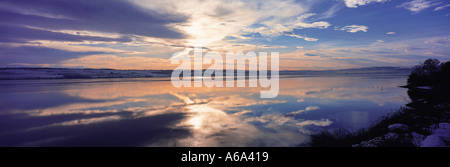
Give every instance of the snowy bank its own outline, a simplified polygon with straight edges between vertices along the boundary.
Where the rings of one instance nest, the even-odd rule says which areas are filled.
[[[442,123],[438,124],[436,129],[432,130],[432,131],[431,135],[427,136],[424,140],[420,142],[420,146],[423,147],[449,147],[450,145],[450,123]],[[429,128],[433,128],[437,125],[433,125]]]
[[[28,79],[81,79],[104,78],[140,78],[163,77],[169,77],[172,71],[166,70],[125,70],[103,69],[77,69],[55,68],[0,68],[0,80]]]
[[[431,134],[427,136],[416,132],[406,133],[401,133],[407,131],[409,127],[407,125],[399,124],[394,124],[387,126],[390,132],[382,136],[377,137],[370,140],[364,141],[358,144],[355,144],[351,147],[378,147],[386,145],[388,143],[397,142],[403,140],[408,140],[416,146],[419,147],[450,147],[450,123],[438,123],[440,124],[435,124],[429,127]]]

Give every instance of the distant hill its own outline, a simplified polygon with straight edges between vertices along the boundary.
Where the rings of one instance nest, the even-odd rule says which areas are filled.
[[[409,75],[412,69],[413,68],[395,67],[367,67],[363,68],[344,69],[334,70],[309,70],[287,71],[280,71],[280,75],[305,75],[303,76],[313,75],[324,76],[322,75],[331,76],[354,75],[383,75],[390,74],[406,75],[404,76]]]
[[[125,70],[103,69],[81,69],[59,68],[0,68],[0,80],[23,79],[83,79],[106,78],[144,78],[161,77],[165,77],[170,76],[172,70]]]
[[[82,69],[60,68],[0,68],[0,80],[32,79],[83,79],[106,78],[142,78],[165,77],[170,77],[173,70],[125,70],[103,69]],[[282,75],[311,76],[332,76],[355,75],[390,75],[394,74],[403,75],[407,75],[411,72],[411,68],[393,67],[369,67],[365,68],[346,69],[334,70],[307,70],[285,71],[280,71],[279,74]]]

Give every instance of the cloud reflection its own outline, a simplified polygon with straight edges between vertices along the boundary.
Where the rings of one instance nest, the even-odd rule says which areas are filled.
[[[117,101],[108,102],[92,103],[77,103],[65,105],[49,108],[44,109],[40,109],[25,111],[32,116],[49,116],[53,115],[74,114],[88,114],[109,113],[113,113],[118,112],[117,110],[113,109],[97,109],[93,110],[89,108],[98,108],[111,106],[125,104],[129,103],[142,102],[147,100],[145,99],[125,99],[127,100]]]
[[[11,128],[8,133],[0,133],[0,143],[4,142],[6,134],[11,135],[41,134],[42,131],[51,131],[51,134],[43,134],[38,138],[31,138],[23,137],[19,142],[28,143],[32,145],[50,145],[54,142],[63,143],[67,141],[78,140],[77,145],[84,145],[81,141],[94,139],[98,137],[108,140],[105,136],[123,136],[129,143],[124,144],[143,146],[296,146],[308,140],[310,134],[319,128],[333,126],[343,120],[348,120],[360,123],[362,118],[370,117],[369,113],[354,111],[346,108],[345,103],[338,103],[344,107],[337,109],[342,111],[334,111],[334,118],[323,114],[329,104],[341,100],[349,100],[379,104],[385,104],[391,102],[393,97],[398,96],[398,92],[395,88],[399,85],[400,80],[381,79],[376,82],[368,78],[334,77],[313,77],[303,78],[284,78],[280,80],[280,94],[278,98],[268,100],[259,98],[259,88],[186,88],[174,89],[169,81],[158,81],[141,79],[117,82],[103,80],[75,81],[60,85],[56,90],[53,84],[40,84],[36,86],[37,90],[49,90],[59,93],[64,93],[70,97],[76,97],[84,100],[67,104],[63,103],[46,108],[29,108],[12,112],[3,112],[3,114],[22,114],[27,115],[26,120],[32,120],[29,125],[22,127],[12,123],[7,123]],[[109,127],[116,127],[120,131],[112,132]],[[22,100],[27,104],[27,96],[23,95]],[[343,113],[352,116],[351,118],[344,117]],[[27,88],[22,91],[32,91],[33,89]],[[15,87],[19,92],[21,87]],[[367,118],[363,122],[368,122]]]

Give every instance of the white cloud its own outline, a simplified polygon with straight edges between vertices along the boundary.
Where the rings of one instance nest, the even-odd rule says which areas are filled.
[[[347,7],[352,8],[357,8],[359,6],[367,5],[367,4],[376,2],[383,3],[391,0],[344,0]]]
[[[333,122],[328,119],[314,120],[297,120],[292,118],[294,117],[287,117],[280,115],[270,114],[266,114],[268,115],[263,115],[259,117],[253,117],[247,118],[246,117],[245,122],[257,122],[266,123],[270,125],[265,127],[271,127],[270,124],[280,126],[284,126],[295,125],[299,128],[301,128],[304,126],[314,125],[317,126],[327,126],[333,123]]]
[[[436,11],[441,10],[445,8],[450,7],[450,4],[448,4],[446,5],[440,6],[435,8],[434,11]]]
[[[434,36],[436,37],[414,38],[398,41],[387,41],[381,42],[376,40],[372,43],[367,45],[358,45],[341,47],[333,44],[334,45],[325,46],[317,49],[311,48],[307,50],[296,50],[293,52],[280,54],[280,69],[335,69],[354,68],[372,66],[409,66],[417,63],[417,59],[426,59],[430,57],[435,57],[439,59],[449,59],[450,51],[450,36]],[[304,56],[306,54],[310,54],[317,55],[319,56]],[[360,57],[364,54],[364,58]]]
[[[291,32],[293,29],[281,24],[277,24],[273,26],[269,28],[270,27],[266,27],[250,28],[245,28],[244,31],[250,33],[258,33],[264,36],[278,36],[282,34],[284,32]]]
[[[266,114],[258,117],[254,117],[246,118],[245,121],[248,122],[254,122],[269,123],[267,122],[275,123],[277,125],[282,125],[286,123],[288,123],[294,121],[296,121],[289,117],[285,117],[281,115],[270,114]]]
[[[315,28],[324,29],[328,28],[331,24],[327,22],[323,21],[319,21],[319,22],[308,23],[300,22],[294,25],[297,27],[308,28]]]
[[[299,35],[295,34],[291,33],[293,34],[284,34],[287,36],[294,37],[302,39],[306,37]]]
[[[320,109],[321,108],[317,106],[311,106],[307,107],[307,108],[296,111],[289,113],[285,114],[285,116],[294,116],[294,115],[309,111],[316,110]]]
[[[258,45],[259,48],[268,49],[272,49],[283,48],[287,48],[287,46],[277,45]]]
[[[155,1],[150,2],[146,0],[131,0],[134,2],[145,7],[158,11],[181,14],[189,17],[188,22],[172,25],[176,28],[185,33],[188,37],[185,41],[186,45],[200,45],[207,46],[216,42],[223,42],[222,40],[229,36],[240,36],[249,32],[258,32],[264,35],[280,35],[284,32],[293,29],[286,26],[286,23],[295,19],[295,17],[304,13],[308,10],[307,5],[290,0],[282,0],[284,1],[272,0],[261,1],[257,0],[232,0],[228,1],[214,0],[205,1],[201,0],[180,1],[178,0]],[[263,27],[249,28],[248,27],[255,24],[265,25]]]
[[[328,28],[331,24],[327,22],[323,21],[314,22],[310,23],[306,23],[305,21],[306,19],[316,15],[315,13],[307,13],[309,14],[304,14],[298,17],[297,19],[297,23],[290,27],[297,28],[315,28],[324,29]]]
[[[331,25],[330,23],[323,21],[311,22],[305,21],[309,18],[316,15],[315,13],[306,13],[308,14],[303,14],[297,17],[295,20],[286,22],[281,22],[274,24],[273,21],[266,22],[262,22],[264,26],[256,28],[248,28],[244,29],[245,32],[254,33],[259,33],[264,36],[273,36],[286,35],[290,32],[291,32],[295,29],[311,28],[326,29]],[[287,35],[305,40],[308,41],[315,41],[319,40],[315,38],[310,38],[298,35],[292,33]]]
[[[388,32],[385,34],[392,35],[396,34],[396,32]]]
[[[318,41],[320,39],[314,38],[305,37],[304,40],[314,42],[314,41]]]
[[[342,8],[340,4],[337,4],[333,6],[326,11],[320,14],[320,19],[326,19],[334,17],[338,11]]]
[[[317,41],[319,40],[315,38],[311,38],[299,35],[293,33],[291,34],[284,34],[284,35],[292,37],[295,37],[300,39],[304,39],[306,41]]]
[[[347,25],[349,26],[345,26],[341,28],[335,28],[338,30],[346,31],[351,33],[355,33],[360,31],[365,32],[367,32],[368,27],[363,25]]]
[[[310,106],[305,109],[307,111],[308,111],[320,109],[318,106]]]
[[[430,0],[413,0],[410,2],[406,2],[396,7],[404,8],[414,13],[418,13],[421,12],[421,11],[433,6],[439,5],[439,3],[433,3],[433,0],[429,1]]]
[[[327,126],[333,123],[333,122],[328,119],[324,119],[326,120],[309,120],[298,123],[296,123],[296,125],[303,126],[311,125],[320,126]]]

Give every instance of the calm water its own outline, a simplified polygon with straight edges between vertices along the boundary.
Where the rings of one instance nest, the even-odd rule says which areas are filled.
[[[160,81],[153,79],[97,79],[75,80],[8,80],[0,81],[0,146],[299,146],[308,141],[310,134],[326,129],[331,130],[342,127],[357,129],[367,127],[379,117],[397,109],[405,103],[406,90],[398,87],[405,84],[406,76],[362,77],[301,77],[281,78],[279,97],[272,99],[260,99],[260,88],[174,88],[170,81]]]

